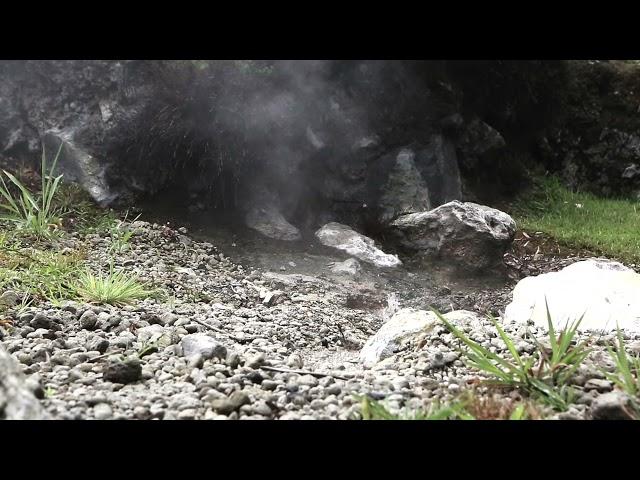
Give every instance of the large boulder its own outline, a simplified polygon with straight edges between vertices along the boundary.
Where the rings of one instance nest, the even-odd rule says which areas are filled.
[[[490,270],[504,268],[503,256],[513,241],[516,229],[515,221],[507,214],[489,207],[468,202],[453,201],[427,212],[416,213],[402,216],[391,224],[390,233],[395,237],[402,248],[414,253],[427,264],[438,264],[455,269],[464,273],[486,273]]]
[[[341,250],[356,258],[379,267],[397,267],[402,263],[397,256],[388,254],[377,248],[374,241],[370,238],[358,233],[349,227],[339,223],[331,222],[316,231],[315,235],[322,244],[331,247]]]
[[[640,333],[640,275],[619,263],[601,259],[591,259],[575,263],[557,272],[552,272],[522,279],[516,286],[513,292],[513,300],[507,307],[504,315],[505,321],[525,323],[531,320],[538,326],[547,327],[548,323],[546,305],[548,305],[551,318],[556,329],[560,329],[584,315],[579,328],[583,330],[614,331],[617,326],[630,332]]]
[[[49,418],[40,402],[36,397],[33,391],[28,385],[27,381],[21,370],[19,363],[0,344],[0,419],[13,420],[32,420],[45,419]]]

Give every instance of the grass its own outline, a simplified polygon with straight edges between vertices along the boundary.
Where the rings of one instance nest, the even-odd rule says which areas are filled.
[[[633,263],[640,263],[640,213],[637,202],[625,199],[607,199],[583,192],[573,192],[568,189],[555,177],[548,177],[537,180],[533,190],[517,199],[512,209],[512,215],[522,230],[542,232],[549,235],[561,244],[569,247],[588,250],[595,253]]]
[[[614,373],[605,372],[606,378],[615,384],[619,388],[634,397],[640,396],[640,356],[637,355],[631,358],[627,355],[623,337],[621,332],[618,328],[617,335],[618,344],[615,352],[610,346],[608,349],[610,355],[616,364],[616,369]]]
[[[474,419],[465,411],[463,403],[456,403],[449,406],[440,406],[435,403],[431,405],[429,409],[412,412],[406,412],[402,414],[393,414],[381,403],[366,396],[361,398],[361,414],[363,420],[436,420],[459,419],[469,420]]]
[[[123,221],[117,221],[109,227],[109,235],[111,239],[111,243],[109,251],[113,253],[121,253],[126,249],[134,232],[127,226],[126,222],[128,215],[128,211]],[[135,222],[140,216],[139,214],[133,221]]]
[[[506,358],[482,346],[465,335],[439,313],[434,311],[447,328],[466,346],[461,352],[468,366],[481,371],[491,377],[496,384],[520,390],[536,400],[541,401],[559,411],[566,411],[573,398],[574,392],[570,384],[571,377],[590,352],[585,342],[574,345],[574,340],[581,318],[565,328],[560,334],[556,335],[548,308],[547,315],[549,330],[549,349],[536,341],[536,349],[532,355],[525,357],[519,354],[513,341],[505,332],[495,319],[491,319],[511,358]]]
[[[383,403],[373,400],[366,396],[361,398],[361,408],[360,412],[363,420],[530,420],[542,418],[539,408],[529,402],[517,402],[508,398],[491,397],[478,395],[469,391],[460,396],[458,400],[449,405],[441,406],[437,403],[431,404],[427,410],[418,410],[411,412],[391,413]]]
[[[1,218],[15,224],[18,229],[40,238],[46,238],[55,234],[61,223],[61,216],[64,212],[54,205],[54,198],[58,191],[62,175],[54,177],[54,172],[62,147],[62,142],[49,171],[47,168],[47,161],[44,146],[42,155],[41,168],[41,191],[37,194],[32,193],[17,177],[3,169],[4,175],[0,175],[0,195],[4,201],[0,206],[6,213]],[[5,180],[5,175],[9,182],[9,186]]]
[[[122,270],[115,270],[112,263],[108,274],[94,274],[88,269],[80,273],[76,286],[75,291],[80,298],[91,303],[95,303],[117,305],[124,305],[130,303],[135,300],[140,300],[155,296],[158,294],[157,290],[153,290],[147,289],[146,285],[138,281],[136,277],[127,273]]]
[[[48,300],[56,303],[64,299],[73,298],[75,294],[72,285],[77,275],[78,269],[85,256],[83,252],[75,251],[67,253],[63,253],[55,249],[49,250],[26,247],[19,239],[3,231],[0,235],[0,290],[11,289],[22,292],[38,300]]]

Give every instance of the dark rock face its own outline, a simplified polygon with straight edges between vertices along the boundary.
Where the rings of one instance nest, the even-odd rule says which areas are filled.
[[[640,190],[640,175],[634,174],[633,165],[640,165],[640,123],[637,118],[638,75],[614,62],[387,61],[6,61],[0,62],[0,156],[38,161],[43,140],[50,156],[63,144],[58,168],[69,178],[78,182],[101,204],[127,203],[143,195],[153,195],[164,189],[185,205],[240,210],[242,218],[264,204],[254,192],[264,187],[279,198],[268,209],[274,225],[288,223],[299,229],[312,231],[333,220],[372,232],[382,228],[399,215],[426,210],[454,200],[487,201],[484,194],[496,191],[511,193],[518,189],[528,167],[539,165],[563,173],[567,181],[603,193],[634,193]]]
[[[415,254],[427,265],[444,265],[462,274],[481,274],[499,273],[504,269],[503,256],[509,247],[515,236],[516,226],[512,218],[504,212],[474,203],[453,201],[428,212],[417,213],[402,216],[392,223],[389,231],[397,240],[400,247]]]
[[[9,420],[35,420],[49,418],[39,401],[35,395],[27,380],[22,373],[19,363],[0,344],[0,420],[4,419]]]

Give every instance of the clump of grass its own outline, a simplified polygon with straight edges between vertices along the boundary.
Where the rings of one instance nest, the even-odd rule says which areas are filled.
[[[427,410],[420,410],[413,412],[406,412],[402,414],[396,414],[392,413],[380,402],[371,399],[367,396],[361,397],[361,414],[363,420],[445,420],[450,419],[473,420],[473,417],[465,411],[464,404],[460,402],[447,406],[441,406],[437,403],[432,404]]]
[[[122,305],[130,303],[136,300],[140,300],[156,296],[159,292],[156,290],[148,289],[144,283],[139,282],[135,276],[128,274],[122,270],[115,270],[112,263],[107,274],[100,273],[96,274],[87,269],[79,274],[76,289],[76,294],[81,298],[89,302],[103,304]]]
[[[0,236],[0,289],[10,288],[23,293],[23,299],[28,298],[32,300],[48,300],[55,303],[75,295],[72,285],[84,256],[82,251],[71,251],[67,253],[63,253],[56,250],[41,250],[33,248],[26,248],[16,239],[4,232]]]
[[[632,396],[640,396],[640,356],[629,357],[626,352],[625,343],[621,332],[618,328],[617,335],[618,344],[615,351],[610,347],[608,347],[609,354],[615,363],[616,369],[614,373],[605,372],[606,378],[612,382],[618,387],[627,393]]]
[[[551,236],[561,244],[572,248],[585,249],[601,255],[610,256],[627,262],[640,262],[640,238],[637,233],[640,229],[640,213],[637,202],[626,199],[601,198],[593,194],[582,192],[573,192],[567,188],[556,177],[548,177],[537,180],[535,188],[518,199],[513,206],[512,214],[521,229],[542,232]]]
[[[122,221],[118,221],[109,228],[109,232],[111,243],[109,250],[110,252],[121,253],[127,246],[134,233],[126,223],[128,215],[128,211]],[[139,214],[133,221],[135,222],[140,216]]]
[[[50,170],[47,170],[47,163],[44,146],[41,164],[41,191],[37,194],[32,193],[25,185],[12,174],[3,169],[4,176],[0,175],[0,194],[5,202],[0,207],[7,212],[2,218],[15,224],[16,228],[37,237],[44,238],[54,235],[60,225],[60,217],[63,212],[54,205],[54,199],[59,187],[62,175],[54,177],[54,172],[62,147],[61,143]],[[9,187],[5,181],[5,175],[14,188]]]
[[[545,414],[545,408],[533,401],[520,399],[516,400],[507,396],[498,393],[491,395],[487,393],[483,394],[478,394],[469,390],[462,395],[466,411],[477,420],[536,420],[544,418]]]
[[[506,358],[484,347],[471,339],[453,325],[438,312],[434,312],[446,326],[467,348],[461,351],[469,367],[477,369],[492,377],[495,384],[521,390],[533,398],[542,401],[557,410],[565,411],[573,399],[574,391],[569,382],[574,373],[590,352],[585,342],[573,346],[575,336],[582,317],[566,327],[560,334],[556,335],[548,308],[547,315],[549,334],[550,351],[536,340],[537,348],[533,355],[526,358],[518,353],[515,344],[494,318],[490,318],[500,337],[506,346],[511,358]]]

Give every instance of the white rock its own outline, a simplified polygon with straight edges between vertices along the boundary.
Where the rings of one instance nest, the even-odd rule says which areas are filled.
[[[601,259],[590,259],[575,263],[557,272],[553,272],[523,279],[515,286],[512,303],[507,306],[504,317],[505,321],[525,323],[531,319],[538,326],[547,327],[546,299],[554,326],[556,329],[564,328],[568,320],[572,322],[584,314],[579,330],[600,330],[611,331],[616,329],[616,323],[621,328],[631,332],[640,332],[640,275],[620,263]]]
[[[398,257],[394,255],[386,254],[376,247],[372,239],[358,233],[347,226],[336,222],[332,222],[325,225],[316,232],[315,235],[323,245],[333,247],[343,251],[361,260],[379,267],[395,267],[402,264]]]
[[[381,327],[379,331],[367,341],[360,353],[360,360],[365,366],[370,367],[390,356],[396,351],[419,336],[430,332],[442,322],[433,312],[406,308],[399,311]],[[472,312],[462,311],[456,311],[443,315],[446,319],[456,324],[479,324],[480,320],[478,315]]]
[[[357,276],[361,270],[361,266],[359,262],[355,259],[351,258],[344,261],[336,263],[331,269],[331,272],[338,275]]]
[[[196,354],[200,354],[205,359],[210,359],[214,357],[223,359],[226,357],[227,351],[225,347],[213,338],[203,333],[198,333],[184,336],[181,341],[182,352],[183,356],[188,358]]]

